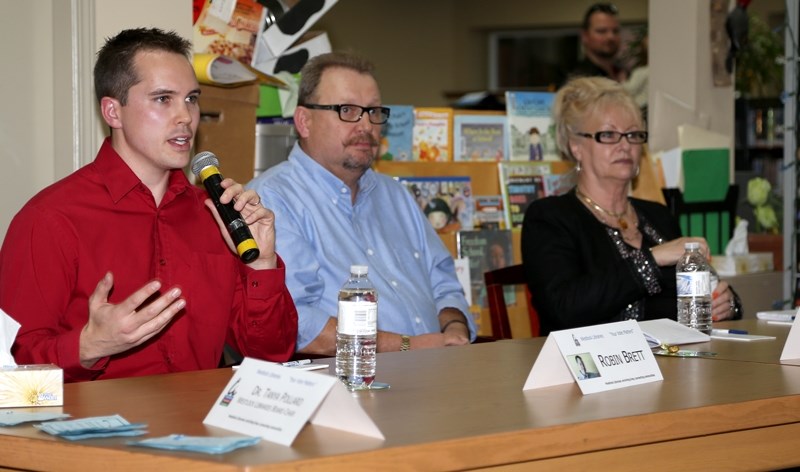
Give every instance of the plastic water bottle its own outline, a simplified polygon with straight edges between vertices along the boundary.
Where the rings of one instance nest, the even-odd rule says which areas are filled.
[[[351,390],[368,389],[375,378],[376,366],[377,318],[377,292],[368,278],[368,267],[363,265],[351,265],[350,276],[339,292],[338,302],[336,362],[335,372],[338,378]]]
[[[676,268],[677,302],[677,321],[683,325],[693,328],[710,335],[712,322],[711,315],[712,300],[711,295],[711,269],[706,259],[700,252],[700,244],[696,242],[687,242],[685,246],[685,252],[678,261]]]

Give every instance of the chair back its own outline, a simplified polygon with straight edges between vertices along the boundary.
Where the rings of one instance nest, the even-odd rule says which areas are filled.
[[[704,237],[707,241],[712,254],[724,254],[725,248],[733,234],[735,227],[735,218],[738,200],[738,185],[731,185],[728,189],[725,199],[720,201],[685,202],[681,190],[674,188],[662,188],[668,209],[678,220],[684,236],[697,236]]]
[[[538,337],[540,331],[538,315],[531,302],[529,289],[526,284],[525,274],[522,264],[502,268],[485,272],[484,277],[490,314],[492,337],[496,339],[512,339],[504,288],[508,286],[525,285],[526,300],[532,337]]]

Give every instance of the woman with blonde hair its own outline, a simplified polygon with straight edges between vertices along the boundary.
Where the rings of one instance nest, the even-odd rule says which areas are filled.
[[[657,203],[630,197],[631,182],[638,174],[644,145],[648,138],[639,108],[629,93],[617,82],[601,77],[584,77],[571,80],[557,92],[553,108],[557,142],[564,158],[575,163],[577,174],[577,187],[564,195],[537,200],[529,206],[524,219],[521,240],[523,262],[533,302],[539,314],[543,336],[551,331],[631,319],[677,318],[675,264],[684,251],[684,243],[698,241],[704,254],[709,255],[708,245],[704,239],[682,237],[677,222],[666,207]],[[720,281],[713,294],[712,315],[714,321],[740,317],[741,305],[726,282]]]

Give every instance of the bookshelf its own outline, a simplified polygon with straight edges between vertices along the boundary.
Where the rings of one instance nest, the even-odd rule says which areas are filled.
[[[412,177],[457,176],[470,176],[473,195],[501,195],[498,171],[498,166],[496,162],[467,161],[431,162],[409,161],[376,161],[373,167],[377,172],[396,177],[405,176]],[[530,337],[530,330],[527,311],[527,307],[524,302],[508,307],[509,319],[512,331],[516,337]],[[491,326],[488,308],[472,307],[476,314],[480,310],[479,316],[476,320],[479,327],[479,336],[491,336]],[[453,257],[457,257],[457,244],[456,232],[438,234]],[[515,264],[521,263],[520,235],[521,231],[515,229],[512,233],[513,259]],[[565,161],[550,161],[552,173],[566,173],[572,169],[573,164]],[[526,294],[523,286],[517,288],[516,300],[522,301],[526,300]]]
[[[455,161],[447,162],[395,161],[376,161],[374,168],[377,172],[392,176],[430,177],[446,175],[455,176],[469,176],[471,179],[473,195],[501,195],[498,173],[498,167],[496,162],[459,162]],[[455,233],[439,233],[442,240],[455,258],[457,254]],[[551,161],[551,173],[564,173],[572,169],[573,164],[563,161]],[[522,261],[519,252],[519,231],[514,231],[514,260],[516,264]]]

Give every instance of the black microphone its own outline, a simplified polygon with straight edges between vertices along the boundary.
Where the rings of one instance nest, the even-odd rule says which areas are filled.
[[[243,262],[248,263],[258,258],[259,250],[255,241],[246,223],[239,212],[235,210],[232,201],[226,204],[220,203],[220,198],[224,190],[221,186],[222,176],[218,170],[219,163],[218,158],[212,152],[204,151],[196,155],[191,162],[191,171],[202,180],[206,190],[222,219],[236,247],[238,254]]]

